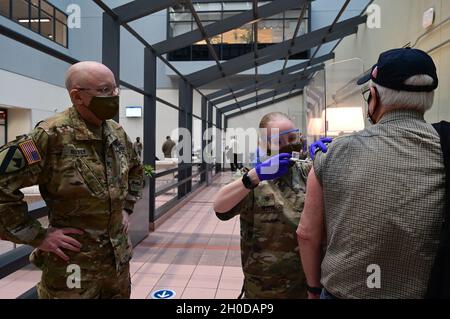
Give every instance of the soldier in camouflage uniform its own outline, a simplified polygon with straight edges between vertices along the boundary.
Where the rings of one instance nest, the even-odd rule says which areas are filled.
[[[312,166],[311,162],[307,161],[292,162],[283,174],[275,179],[260,181],[256,176],[255,169],[240,171],[234,177],[234,181],[220,190],[215,203],[215,209],[217,217],[222,220],[228,220],[240,214],[241,236],[241,253],[244,276],[244,284],[243,289],[245,298],[307,298],[306,282],[298,252],[298,245],[295,232],[299,223],[304,204],[306,187],[306,179]],[[294,132],[294,125],[287,115],[280,113],[270,113],[263,118],[260,127],[265,128],[280,128],[279,131]],[[303,148],[286,139],[285,143],[280,140],[280,152],[299,151]],[[245,189],[242,179],[246,171],[253,181],[258,180],[253,186],[252,190]]]
[[[141,196],[143,173],[142,167],[130,140],[122,127],[111,119],[117,111],[118,101],[113,98],[119,94],[111,71],[99,63],[82,62],[69,69],[67,83],[74,106],[39,123],[30,134],[20,137],[0,149],[0,237],[16,243],[30,245],[37,248],[30,257],[31,261],[43,271],[38,288],[39,298],[130,298],[130,287],[129,261],[133,250],[128,235],[128,214],[132,213],[134,204]],[[49,228],[45,229],[38,221],[30,217],[20,189],[32,185],[39,185],[40,192],[49,209]],[[83,83],[87,90],[93,91],[92,96],[82,95]],[[105,96],[106,104],[102,100],[98,95]],[[97,83],[104,83],[102,88]]]

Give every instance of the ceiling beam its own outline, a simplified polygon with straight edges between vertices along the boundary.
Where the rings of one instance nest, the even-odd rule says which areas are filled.
[[[129,3],[113,8],[113,11],[117,14],[119,23],[122,24],[128,23],[146,16],[150,15],[154,13],[168,8],[182,2],[182,0],[156,0],[151,1],[147,0],[136,0]]]
[[[328,60],[334,59],[335,56],[333,52],[332,52],[319,57],[314,59],[299,63],[285,69],[285,74],[294,72],[302,69],[309,64],[312,65],[322,63]],[[281,69],[266,75],[259,75],[258,82],[268,81],[276,78],[281,75]],[[242,82],[231,87],[232,91],[236,91],[248,88],[249,87],[254,86],[254,79],[248,81]],[[231,92],[229,88],[225,88],[207,95],[207,99],[213,100],[218,98]]]
[[[322,43],[330,42],[357,32],[357,26],[366,21],[367,16],[357,16],[337,23],[331,32],[329,26],[317,30],[295,38],[295,45],[291,48],[291,39],[278,44],[274,44],[259,51],[259,57],[256,61],[257,65],[265,64],[284,57],[288,54],[292,55],[312,48]],[[199,87],[217,80],[225,76],[226,77],[237,74],[252,68],[255,66],[255,60],[253,56],[253,52],[235,58],[221,64],[222,73],[217,66],[212,66],[188,75],[187,78],[195,87]]]
[[[267,99],[272,98],[275,90],[273,90],[262,94],[257,97],[255,96],[239,102],[239,104],[231,104],[221,108],[219,108],[222,113],[226,113],[234,110],[244,106],[250,105],[258,101],[263,101]],[[308,79],[300,80],[296,82],[292,82],[285,84],[282,88],[277,90],[277,95],[283,94],[295,89],[302,89],[309,81]]]
[[[274,77],[270,79],[251,86],[245,89],[230,95],[221,98],[213,101],[217,105],[228,101],[234,99],[234,97],[241,97],[249,94],[258,90],[265,89],[274,88],[282,84],[294,81],[297,81],[306,78],[311,74],[323,69],[324,65],[318,65],[304,71],[292,74],[284,74],[281,78],[277,77]]]
[[[225,19],[208,25],[204,26],[205,31],[209,38],[240,27],[248,23],[253,23],[265,18],[268,18],[276,14],[309,2],[312,0],[277,0],[258,8],[258,19],[255,20],[253,10],[248,10]],[[171,52],[178,49],[183,48],[203,40],[203,36],[201,31],[197,29],[160,42],[153,45],[153,48],[160,54]],[[154,2],[152,1],[145,0],[145,2]]]
[[[226,116],[229,119],[238,116],[240,116],[246,113],[262,108],[278,103],[282,102],[301,95],[303,94],[303,90],[300,90],[289,95],[283,96],[278,98],[274,100],[270,100],[256,106],[253,106],[249,108],[242,109],[238,112],[232,113]]]

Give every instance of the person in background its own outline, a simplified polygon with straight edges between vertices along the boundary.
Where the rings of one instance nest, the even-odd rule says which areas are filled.
[[[135,151],[138,155],[141,160],[142,158],[142,152],[143,146],[141,142],[140,141],[140,137],[136,137],[136,141],[133,143],[133,147]]]
[[[172,151],[174,146],[175,148],[176,143],[172,140],[170,136],[166,136],[166,140],[163,144],[162,147],[162,151],[163,153],[165,158],[172,158]]]
[[[175,146],[176,145],[174,141],[169,137],[171,136],[166,136],[166,140],[163,144],[162,148],[161,148],[163,152],[165,158],[172,158],[172,150]]]

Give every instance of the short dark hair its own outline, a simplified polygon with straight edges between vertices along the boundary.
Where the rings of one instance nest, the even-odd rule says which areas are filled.
[[[166,139],[170,139],[170,136],[166,136]]]

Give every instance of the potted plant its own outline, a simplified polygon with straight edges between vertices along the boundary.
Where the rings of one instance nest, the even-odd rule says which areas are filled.
[[[147,165],[143,165],[144,175],[144,186],[145,188],[146,180],[149,178],[153,177],[154,171],[154,167],[153,169],[152,165],[146,164]]]

